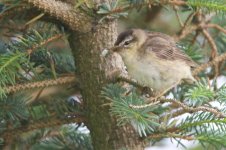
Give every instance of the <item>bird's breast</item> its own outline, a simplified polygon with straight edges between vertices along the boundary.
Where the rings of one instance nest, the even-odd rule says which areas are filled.
[[[163,61],[161,61],[157,60],[159,59],[146,57],[140,58],[129,56],[131,57],[127,57],[123,58],[125,64],[127,68],[127,70],[129,74],[133,79],[137,80],[138,83],[144,85],[142,86],[147,86],[157,91],[163,91],[163,90],[168,88],[183,78],[186,78],[186,76],[190,76],[190,68],[185,66],[184,68],[184,63],[177,62]]]

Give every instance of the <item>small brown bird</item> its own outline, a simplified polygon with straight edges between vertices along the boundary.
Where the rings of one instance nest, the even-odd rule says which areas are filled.
[[[192,84],[195,80],[192,75],[191,71],[191,67],[195,67],[197,64],[177,47],[175,41],[169,36],[165,34],[156,32],[150,32],[145,30],[139,29],[131,29],[121,33],[118,37],[113,50],[114,51],[120,54],[127,68],[128,74],[140,84],[147,87],[151,88],[158,93],[156,96],[156,98],[162,95],[173,87],[180,83],[183,80]]]

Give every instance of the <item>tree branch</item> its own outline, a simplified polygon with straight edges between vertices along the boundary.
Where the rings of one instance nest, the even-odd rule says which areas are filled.
[[[225,115],[217,110],[212,108],[208,107],[201,106],[193,108],[194,107],[190,107],[183,103],[179,101],[170,99],[160,99],[160,102],[165,103],[165,102],[169,102],[175,104],[177,106],[181,107],[186,111],[190,113],[192,113],[200,111],[206,112],[210,112],[216,116],[216,117],[223,118],[225,117]]]
[[[207,68],[216,64],[222,61],[226,60],[226,53],[224,53],[214,58],[213,60],[203,64],[194,69],[192,73],[194,77],[195,76],[199,73]]]
[[[61,38],[62,36],[63,38],[63,34],[59,34],[55,35],[47,39],[36,45],[35,45],[31,48],[27,50],[28,55],[30,55],[34,50],[47,44],[53,41]]]
[[[194,12],[190,14],[187,18],[184,24],[179,32],[179,34],[174,36],[174,38],[176,41],[180,41],[179,40],[184,38],[185,37],[189,34],[198,29],[200,27],[197,25],[193,25],[189,26],[189,24],[193,18],[197,13],[198,12]]]
[[[224,33],[225,35],[226,33],[226,29],[225,29],[219,25],[215,24],[207,24],[206,27],[210,28],[214,28]]]
[[[130,105],[130,107],[137,109],[145,108],[150,106],[155,105],[159,103],[165,103],[169,102],[172,103],[178,107],[180,107],[185,111],[190,113],[199,112],[197,111],[209,112],[213,114],[217,117],[222,118],[224,118],[226,115],[225,115],[217,110],[209,107],[200,106],[198,107],[190,107],[183,103],[179,101],[170,99],[160,98],[154,102],[144,105]]]
[[[51,117],[45,121],[37,121],[33,123],[29,123],[28,125],[19,127],[20,128],[9,129],[5,130],[3,134],[0,136],[7,140],[8,138],[12,138],[14,136],[22,133],[31,131],[39,129],[48,128],[50,128],[56,126],[60,126],[65,124],[76,123],[80,123],[85,121],[86,120],[82,117],[78,115],[78,116],[70,118],[64,119],[55,117]]]
[[[186,136],[175,134],[176,133],[166,132],[168,133],[160,134],[162,133],[156,134],[152,134],[148,136],[149,139],[153,139],[168,138],[177,138],[186,140],[190,141],[191,140],[195,140],[195,138],[194,137],[189,135],[184,135]]]
[[[53,17],[59,20],[63,23],[67,25],[73,30],[82,31],[86,31],[86,32],[90,30],[92,19],[87,15],[76,9],[71,5],[70,4],[59,1],[53,0],[24,0],[27,2],[37,8],[48,14]],[[81,30],[82,29],[84,30]]]
[[[172,5],[174,5],[183,6],[187,4],[185,1],[179,0],[170,0],[168,3]]]
[[[14,93],[19,91],[32,89],[36,88],[40,88],[59,85],[65,84],[76,83],[77,80],[75,76],[66,76],[64,77],[60,77],[56,79],[46,80],[30,83],[14,85],[12,86],[5,87],[4,90],[7,93]]]
[[[218,53],[217,51],[217,47],[213,39],[209,33],[206,29],[203,29],[202,32],[203,34],[206,38],[211,48],[212,48],[211,57],[212,58],[216,57]]]

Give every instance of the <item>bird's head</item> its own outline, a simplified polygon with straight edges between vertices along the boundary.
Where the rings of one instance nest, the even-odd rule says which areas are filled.
[[[129,29],[119,34],[112,50],[115,52],[117,52],[121,55],[125,55],[129,54],[136,53],[146,40],[147,36],[145,31],[140,29]]]

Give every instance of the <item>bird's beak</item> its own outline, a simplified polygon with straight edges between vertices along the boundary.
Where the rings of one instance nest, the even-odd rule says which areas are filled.
[[[110,50],[114,52],[118,52],[121,48],[121,46],[115,46],[110,49]]]

